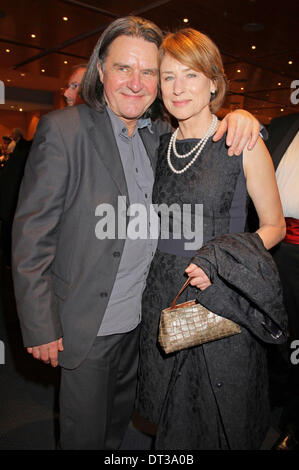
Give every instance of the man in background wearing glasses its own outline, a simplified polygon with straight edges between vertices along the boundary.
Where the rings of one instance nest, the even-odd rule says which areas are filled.
[[[74,67],[66,85],[64,91],[63,95],[65,99],[67,106],[73,106],[82,103],[80,92],[80,86],[84,76],[86,69],[87,64],[79,64]]]

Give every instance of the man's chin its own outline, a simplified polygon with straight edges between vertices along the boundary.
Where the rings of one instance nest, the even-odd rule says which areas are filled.
[[[149,106],[144,107],[144,108],[136,110],[125,110],[127,111],[123,113],[123,117],[126,119],[131,120],[137,120],[141,118],[150,106]]]

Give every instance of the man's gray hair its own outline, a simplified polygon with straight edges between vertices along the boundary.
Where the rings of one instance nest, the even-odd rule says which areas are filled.
[[[81,94],[84,101],[93,108],[99,110],[103,110],[105,106],[105,102],[103,94],[103,86],[99,78],[99,73],[97,67],[99,62],[103,68],[109,51],[109,47],[116,38],[122,35],[141,38],[147,41],[154,43],[159,48],[163,39],[162,30],[151,21],[139,17],[131,16],[126,16],[118,19],[114,21],[105,29],[97,43],[90,58],[84,78],[81,85]]]

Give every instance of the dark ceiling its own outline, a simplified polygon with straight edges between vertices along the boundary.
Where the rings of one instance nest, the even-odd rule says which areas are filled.
[[[299,50],[298,39],[299,15],[298,0],[285,0],[281,3],[270,0],[130,0],[123,1],[119,0],[0,0],[0,78],[5,84],[6,88],[37,90],[47,92],[53,92],[62,89],[73,65],[87,61],[99,36],[105,27],[114,19],[131,13],[151,19],[159,25],[162,30],[167,31],[188,25],[208,34],[220,48],[230,83],[230,91],[223,109],[243,108],[250,111],[266,124],[274,117],[286,113],[299,112],[299,90]],[[44,104],[34,104],[26,101],[24,111],[48,105]],[[8,101],[0,107],[8,109],[12,104]],[[23,105],[21,96],[18,105]],[[184,18],[188,18],[188,22],[184,23]]]

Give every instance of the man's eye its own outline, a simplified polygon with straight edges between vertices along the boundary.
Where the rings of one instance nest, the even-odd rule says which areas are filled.
[[[189,78],[193,78],[196,77],[196,74],[194,73],[190,73],[186,76]]]
[[[65,84],[65,89],[72,88],[70,89],[74,90],[78,88],[80,84],[78,83],[73,82],[71,83],[70,83],[66,85]]]
[[[173,77],[171,76],[166,76],[165,78],[164,76],[164,81],[169,81],[173,79]]]
[[[143,73],[144,75],[149,76],[157,76],[157,71],[155,70],[144,70]]]

